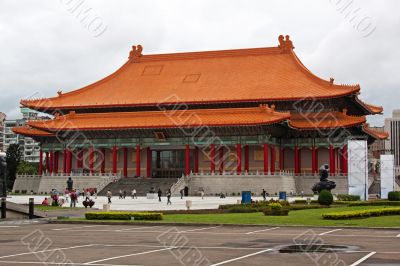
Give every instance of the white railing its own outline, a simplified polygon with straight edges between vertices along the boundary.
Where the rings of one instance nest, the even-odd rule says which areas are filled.
[[[205,171],[201,171],[198,173],[190,173],[190,176],[227,176],[236,177],[234,176],[240,177],[244,177],[249,176],[247,177],[262,176],[294,176],[294,172],[290,171],[279,171],[273,172],[253,171],[247,171],[239,173],[235,171],[231,171],[215,172]]]

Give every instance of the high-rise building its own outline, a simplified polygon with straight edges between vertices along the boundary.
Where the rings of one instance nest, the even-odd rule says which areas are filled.
[[[4,128],[4,122],[6,118],[6,114],[2,112],[0,112],[0,152],[3,151],[4,151],[3,142],[3,136],[4,132],[3,134]]]
[[[37,112],[33,111],[28,108],[21,108],[22,118],[21,119],[7,120],[4,121],[4,126],[2,130],[2,138],[4,151],[6,151],[11,144],[19,144],[20,148],[22,152],[22,160],[30,162],[39,162],[39,157],[40,147],[39,143],[35,141],[31,138],[27,136],[16,134],[12,131],[12,128],[18,126],[24,126],[28,120],[33,120],[42,119],[44,118],[39,117]]]
[[[395,109],[397,110],[393,110],[392,117],[390,118],[386,118],[385,121],[384,130],[389,133],[389,137],[385,142],[385,148],[386,152],[389,152],[394,155],[395,174],[396,176],[400,176],[400,109]]]

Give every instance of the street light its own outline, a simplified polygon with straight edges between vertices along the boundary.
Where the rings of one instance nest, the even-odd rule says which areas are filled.
[[[2,179],[1,186],[2,188],[0,192],[1,193],[1,197],[7,197],[7,171],[6,154],[1,152],[0,153],[0,178]]]

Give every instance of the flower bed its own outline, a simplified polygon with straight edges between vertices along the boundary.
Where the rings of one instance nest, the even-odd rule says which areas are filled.
[[[392,215],[400,215],[400,208],[382,208],[380,209],[363,210],[359,211],[347,211],[328,213],[322,214],[323,219],[340,220],[345,219],[360,218],[364,218],[377,216]]]
[[[163,218],[162,214],[160,213],[151,213],[129,212],[119,212],[115,211],[113,212],[91,212],[85,213],[85,216],[87,220],[133,220],[131,219],[138,220],[162,220]]]

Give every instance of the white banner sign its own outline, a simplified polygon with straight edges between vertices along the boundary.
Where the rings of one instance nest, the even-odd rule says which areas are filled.
[[[390,191],[394,191],[394,156],[392,155],[380,155],[380,161],[381,191],[381,198],[386,199],[388,198],[388,194]]]
[[[349,140],[348,143],[348,186],[350,195],[359,195],[362,201],[368,199],[368,170],[367,147],[367,142],[364,140]]]

